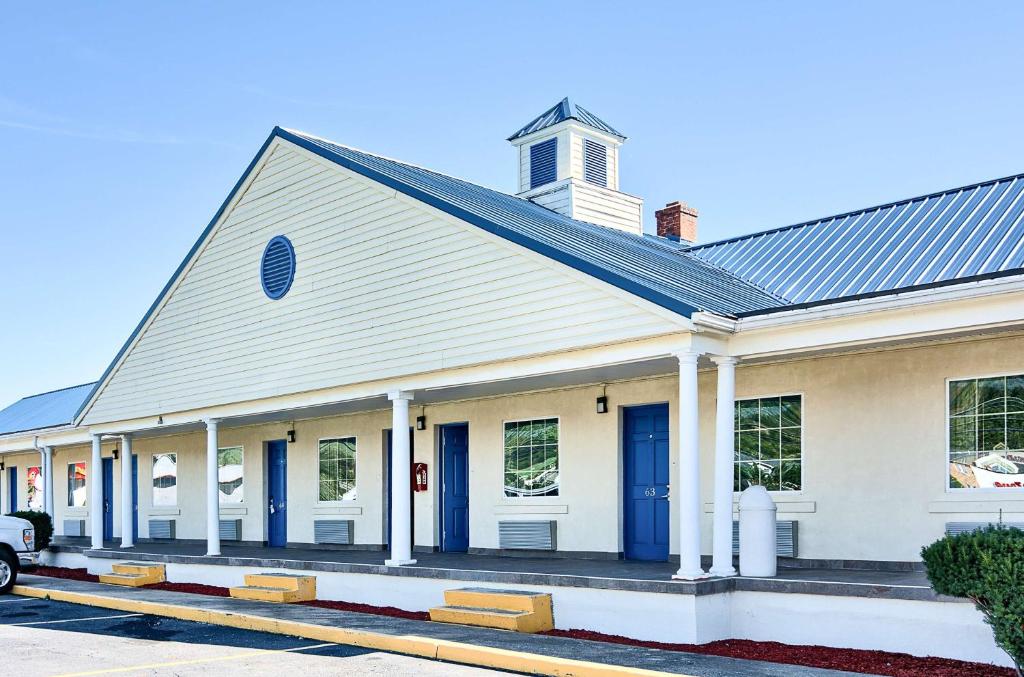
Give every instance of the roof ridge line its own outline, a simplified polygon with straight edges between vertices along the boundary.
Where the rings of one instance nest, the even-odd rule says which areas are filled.
[[[745,234],[701,244],[691,246],[682,251],[694,251],[791,230],[810,226],[871,211],[879,210],[913,202],[919,200],[925,200],[951,193],[975,189],[987,185],[1013,180],[1024,179],[1024,172],[993,179],[990,179],[920,195],[862,208],[800,222],[793,224]]]

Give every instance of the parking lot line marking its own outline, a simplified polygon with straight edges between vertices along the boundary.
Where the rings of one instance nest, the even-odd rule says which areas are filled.
[[[124,667],[99,669],[97,670],[62,674],[55,677],[85,677],[89,676],[111,674],[186,665],[191,665],[241,659],[283,653],[338,646],[334,643],[324,643],[315,645],[299,646],[286,649],[269,650],[257,650],[247,652],[207,658],[135,665]]]
[[[59,619],[44,621],[39,621],[9,624],[8,627],[43,625],[61,623],[69,623],[81,621],[88,621],[112,619],[143,616],[145,614],[137,613],[124,614],[66,619]]]
[[[22,598],[15,598],[7,600],[0,600],[0,604],[5,603],[13,603],[24,602],[29,601],[36,598],[27,597]]]

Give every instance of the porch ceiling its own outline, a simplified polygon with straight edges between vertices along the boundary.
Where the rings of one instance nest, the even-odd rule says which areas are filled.
[[[679,364],[674,357],[654,359],[510,379],[463,384],[452,386],[416,390],[413,405],[428,405],[454,401],[509,395],[517,393],[603,383],[677,373]],[[321,418],[360,412],[389,409],[391,405],[385,394],[372,397],[221,419],[221,427],[235,427]],[[135,437],[154,437],[206,430],[202,420],[184,424],[161,426],[134,432]]]

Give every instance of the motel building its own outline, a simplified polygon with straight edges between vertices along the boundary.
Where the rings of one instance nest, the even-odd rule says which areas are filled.
[[[301,132],[275,128],[98,382],[25,398],[0,412],[3,511],[37,508],[55,517],[52,563],[106,573],[118,561],[162,561],[170,580],[237,586],[252,571],[313,572],[320,597],[422,610],[442,604],[444,590],[475,585],[552,593],[556,625],[671,642],[703,642],[731,637],[883,649],[1009,664],[971,603],[934,596],[922,573],[919,550],[948,532],[993,522],[1024,523],[1024,175],[994,180],[715,242],[700,243],[697,210],[676,201],[657,211],[656,235],[644,231],[642,199],[619,191],[623,133],[565,99],[509,137],[516,159],[516,191],[508,194]],[[762,484],[778,507],[778,578],[738,578],[733,556],[739,491]]]

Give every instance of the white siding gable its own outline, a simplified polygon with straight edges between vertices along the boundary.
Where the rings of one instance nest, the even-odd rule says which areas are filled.
[[[269,147],[248,185],[243,188],[107,380],[82,421],[86,424],[124,420],[388,378],[634,339],[679,331],[682,323],[645,302],[496,237],[279,140]],[[286,297],[273,302],[262,292],[259,276],[260,258],[268,241],[276,235],[287,235],[296,249],[296,276]]]

